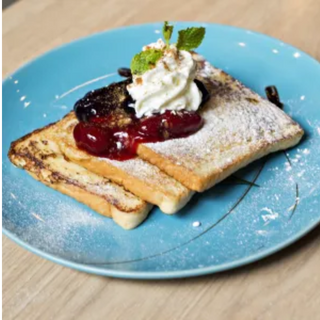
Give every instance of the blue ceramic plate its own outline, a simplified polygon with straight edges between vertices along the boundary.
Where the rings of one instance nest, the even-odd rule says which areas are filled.
[[[74,102],[90,90],[101,87],[120,78],[115,73],[118,67],[128,66],[132,57],[143,45],[157,40],[162,24],[157,23],[117,29],[94,35],[61,47],[46,54],[23,67],[6,79],[3,85],[3,228],[6,235],[25,248],[52,261],[86,272],[117,277],[146,279],[183,277],[201,275],[237,267],[260,259],[292,243],[320,223],[320,94],[320,66],[318,62],[299,50],[278,40],[246,30],[211,24],[176,23],[176,30],[192,25],[204,25],[207,31],[205,40],[199,50],[210,62],[239,79],[255,91],[264,96],[264,87],[276,84],[285,105],[284,110],[301,124],[307,135],[297,148],[272,155],[245,168],[234,177],[204,193],[196,195],[187,207],[172,217],[161,213],[159,209],[154,209],[145,223],[133,231],[125,231],[110,220],[99,215],[78,202],[47,187],[29,177],[27,173],[11,165],[6,156],[10,142],[35,129],[57,120],[72,109]],[[202,223],[199,227],[192,226],[195,221]]]

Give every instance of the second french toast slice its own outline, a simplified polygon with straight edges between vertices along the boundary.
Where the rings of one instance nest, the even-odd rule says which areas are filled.
[[[78,122],[74,112],[71,112],[57,123],[52,137],[58,144],[63,154],[73,162],[95,173],[103,176],[123,186],[128,190],[142,199],[153,204],[158,205],[163,212],[169,214],[173,214],[183,207],[190,199],[194,193],[173,178],[168,175],[155,166],[139,158],[136,158],[124,161],[110,160],[110,159],[93,156],[78,148],[74,139],[73,134],[74,128]]]

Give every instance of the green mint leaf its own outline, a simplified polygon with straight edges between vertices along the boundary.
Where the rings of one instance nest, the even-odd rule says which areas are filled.
[[[163,32],[163,36],[166,42],[167,46],[169,46],[169,42],[171,38],[173,31],[173,26],[171,25],[169,25],[168,21],[165,21],[164,24],[162,31]]]
[[[189,51],[197,48],[201,43],[205,35],[205,28],[201,27],[191,27],[193,28],[188,28],[184,30],[179,31],[179,34],[177,44],[177,48],[181,50],[184,50]]]
[[[154,66],[155,66],[156,62],[163,56],[163,51],[156,49],[148,49],[150,50],[143,51],[135,55],[132,60],[130,66],[132,74],[139,75],[140,75],[147,71]]]

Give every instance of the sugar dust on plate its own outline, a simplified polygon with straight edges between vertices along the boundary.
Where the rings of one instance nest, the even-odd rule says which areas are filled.
[[[200,227],[201,226],[201,222],[200,221],[197,221],[193,222],[192,226],[195,227]]]

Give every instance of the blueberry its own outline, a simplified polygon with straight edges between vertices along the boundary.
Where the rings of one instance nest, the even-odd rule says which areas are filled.
[[[128,78],[132,78],[132,74],[130,69],[128,68],[119,68],[118,70],[118,74],[123,77]]]
[[[274,86],[269,86],[265,88],[265,90],[268,100],[277,106],[282,109],[283,108],[283,104],[281,102],[278,92],[277,88]]]
[[[202,93],[202,97],[201,106],[205,104],[210,98],[210,95],[204,84],[200,80],[196,79],[194,81],[198,88],[201,92]]]

